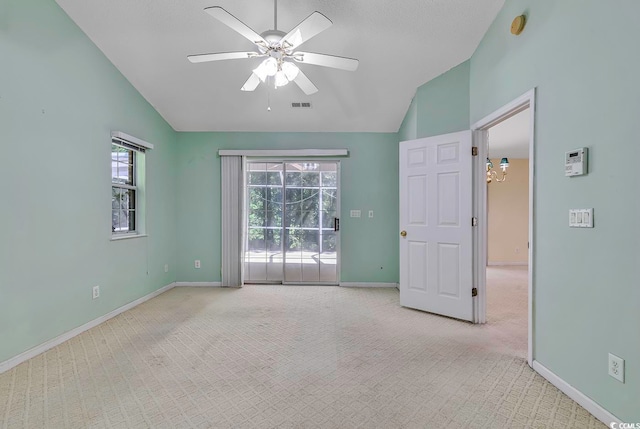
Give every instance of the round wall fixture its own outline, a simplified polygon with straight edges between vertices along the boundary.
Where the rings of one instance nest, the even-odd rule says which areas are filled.
[[[520,35],[524,29],[526,23],[526,19],[525,15],[521,15],[514,18],[514,19],[511,26],[511,33],[515,35]]]

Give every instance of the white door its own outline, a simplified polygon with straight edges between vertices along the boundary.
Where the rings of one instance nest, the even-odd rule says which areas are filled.
[[[473,317],[472,278],[472,138],[471,131],[455,133],[410,141],[400,143],[400,264],[400,302],[403,306],[470,321]]]

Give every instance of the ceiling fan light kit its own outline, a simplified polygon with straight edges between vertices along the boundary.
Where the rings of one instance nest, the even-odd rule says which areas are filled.
[[[282,64],[282,70],[289,81],[291,81],[295,80],[299,72],[299,68],[295,65],[291,63],[287,62]]]
[[[278,70],[278,66],[277,62],[274,58],[270,57],[260,63],[260,64],[257,68],[253,70],[253,73],[257,75],[263,83],[269,76],[275,76]]]
[[[258,50],[251,52],[231,52],[191,55],[187,57],[190,62],[195,63],[235,59],[248,59],[260,57],[266,57],[252,73],[240,90],[247,91],[254,91],[260,83],[272,83],[276,89],[294,81],[307,96],[313,94],[319,90],[306,76],[294,62],[309,64],[351,71],[355,71],[358,66],[358,60],[354,59],[323,54],[300,52],[294,52],[295,49],[332,25],[332,21],[316,10],[288,33],[277,30],[277,0],[274,0],[274,29],[265,31],[260,35],[221,7],[213,7],[205,8],[205,12],[237,32],[253,43]]]
[[[275,83],[275,88],[276,88],[287,85],[289,81],[284,72],[280,69],[276,74],[274,79]]]

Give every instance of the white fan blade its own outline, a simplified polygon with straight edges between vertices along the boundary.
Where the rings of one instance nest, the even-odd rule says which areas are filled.
[[[257,45],[263,44],[266,46],[267,44],[263,37],[258,34],[241,21],[222,8],[217,6],[215,7],[210,7],[203,9],[210,15],[237,32],[249,40]]]
[[[197,63],[215,61],[237,59],[244,59],[257,57],[262,55],[255,52],[227,52],[223,53],[217,53],[203,54],[191,55],[187,57],[189,61],[193,63]]]
[[[252,73],[248,80],[247,80],[240,90],[245,91],[254,91],[257,87],[261,81],[259,77],[254,73]]]
[[[316,35],[330,27],[332,25],[332,21],[322,14],[316,11],[304,20],[281,39],[280,45],[287,50],[292,50],[304,43]]]
[[[297,76],[294,81],[306,95],[311,95],[318,92],[318,88],[312,83],[304,73],[300,69]]]
[[[355,71],[358,67],[359,61],[356,59],[322,54],[303,52],[296,52],[291,56],[296,61],[302,63],[322,66],[351,71]]]

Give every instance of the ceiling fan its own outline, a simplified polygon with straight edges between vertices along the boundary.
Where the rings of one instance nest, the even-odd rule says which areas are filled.
[[[351,71],[356,71],[359,61],[355,59],[323,54],[294,51],[301,45],[332,25],[332,21],[318,11],[314,12],[287,33],[277,30],[277,0],[274,0],[274,29],[258,34],[242,22],[221,7],[210,7],[203,9],[210,15],[237,32],[255,44],[257,50],[246,52],[228,52],[191,55],[186,58],[193,63],[235,59],[247,59],[265,57],[240,89],[244,91],[254,91],[261,82],[265,83],[269,79],[273,79],[273,83],[276,88],[286,85],[291,81],[295,82],[305,94],[310,95],[316,93],[318,89],[299,68],[295,63],[315,65]]]

